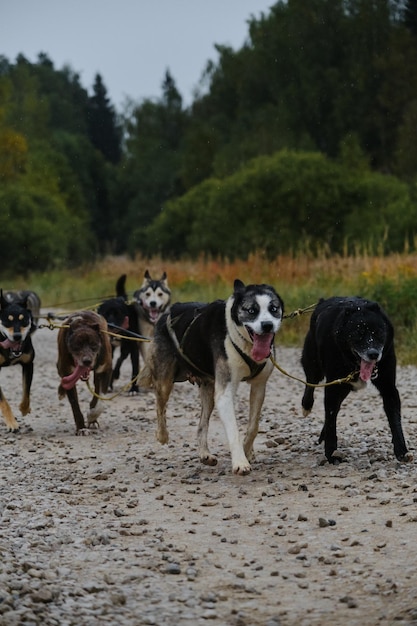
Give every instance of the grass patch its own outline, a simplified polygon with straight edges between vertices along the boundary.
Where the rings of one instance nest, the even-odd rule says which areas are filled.
[[[165,269],[175,301],[209,301],[230,296],[235,277],[247,283],[267,283],[273,285],[284,300],[287,313],[307,307],[322,297],[337,295],[359,295],[379,302],[391,319],[395,328],[397,352],[401,364],[417,364],[417,256],[405,254],[376,257],[365,255],[311,257],[307,255],[282,255],[271,261],[260,254],[253,254],[246,261],[240,260],[229,262],[225,260],[211,259],[168,261],[157,257],[152,259],[119,257],[107,257],[98,262],[72,270],[34,273],[24,277],[4,278],[0,285],[4,289],[17,289],[28,288],[37,291],[41,298],[43,309],[56,308],[72,311],[92,306],[115,294],[116,279],[123,273],[127,274],[127,288],[129,297],[141,285],[144,273],[148,268],[153,278],[159,278]],[[286,345],[301,346],[308,327],[310,314],[306,314],[296,318],[284,320],[279,341]]]

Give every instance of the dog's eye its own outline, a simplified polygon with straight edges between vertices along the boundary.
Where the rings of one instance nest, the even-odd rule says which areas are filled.
[[[8,316],[8,321],[12,322],[13,320],[13,316],[11,315]]]
[[[19,321],[21,321],[25,318],[24,317],[23,314],[19,315]]]
[[[270,305],[269,310],[272,313],[277,313],[279,309],[278,308],[276,305]]]
[[[256,309],[253,307],[251,307],[247,309],[247,313],[250,315],[255,315],[256,313]]]

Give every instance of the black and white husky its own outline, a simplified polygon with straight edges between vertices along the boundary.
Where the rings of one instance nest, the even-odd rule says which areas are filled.
[[[192,302],[174,304],[169,313],[163,316],[156,325],[154,337],[150,345],[146,364],[140,375],[139,385],[153,388],[156,394],[157,412],[157,440],[163,444],[169,442],[166,421],[166,406],[174,383],[188,380],[200,386],[201,412],[198,430],[198,442],[200,461],[207,465],[215,465],[218,461],[209,451],[207,437],[210,416],[215,405],[225,430],[231,452],[233,472],[241,475],[248,474],[251,469],[249,461],[253,455],[253,444],[258,431],[261,410],[265,394],[266,383],[274,367],[269,357],[274,348],[275,334],[280,327],[284,308],[283,301],[271,285],[245,285],[241,280],[235,280],[233,293],[226,301],[220,300],[207,304]],[[247,381],[251,386],[248,428],[242,445],[235,415],[234,400],[240,381]]]

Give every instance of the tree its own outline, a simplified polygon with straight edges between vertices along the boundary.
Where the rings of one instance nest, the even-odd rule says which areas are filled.
[[[89,98],[87,109],[88,131],[89,136],[92,143],[103,155],[106,160],[114,164],[119,162],[121,155],[121,131],[116,119],[116,114],[107,95],[107,91],[103,83],[101,75],[97,73],[93,87],[94,95]]]

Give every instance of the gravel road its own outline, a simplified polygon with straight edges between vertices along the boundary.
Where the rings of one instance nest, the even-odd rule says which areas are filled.
[[[17,410],[20,399],[20,368],[1,369],[1,386],[21,425],[20,433],[10,434],[0,422],[1,456],[0,517],[0,625],[91,626],[106,624],[121,626],[155,625],[160,626],[312,626],[417,624],[417,464],[399,464],[393,455],[388,426],[378,394],[371,388],[348,397],[338,419],[339,447],[346,459],[337,467],[324,463],[323,448],[316,444],[323,420],[322,392],[318,390],[314,410],[308,419],[301,416],[302,385],[275,372],[270,379],[252,473],[244,477],[234,476],[222,426],[214,413],[209,433],[212,450],[218,453],[217,467],[200,466],[196,452],[197,389],[188,383],[176,386],[169,404],[170,443],[164,447],[155,441],[155,404],[151,392],[131,397],[124,393],[107,402],[97,435],[77,438],[68,401],[57,400],[56,331],[39,329],[34,337],[36,355],[31,414],[22,419]],[[403,426],[411,451],[415,448],[417,432],[417,368],[409,367],[397,370],[403,406]],[[278,348],[277,359],[289,372],[302,377],[298,350]],[[249,388],[242,384],[238,402],[239,423],[245,428]],[[83,408],[87,405],[89,393],[84,383],[78,384]],[[121,384],[130,378],[130,367],[125,362]]]

